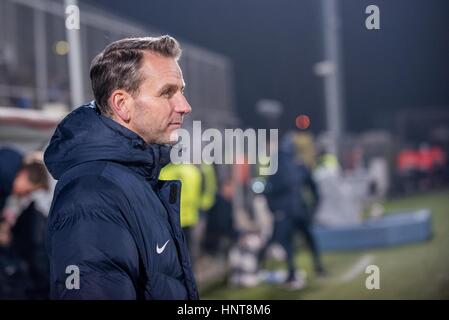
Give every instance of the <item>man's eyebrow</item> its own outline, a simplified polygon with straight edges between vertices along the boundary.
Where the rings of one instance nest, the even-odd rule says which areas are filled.
[[[181,91],[184,90],[185,86],[185,84],[182,84],[180,88],[179,85],[174,83],[169,83],[167,84],[166,84],[159,89],[158,92],[161,93],[167,90],[172,89],[180,89]]]

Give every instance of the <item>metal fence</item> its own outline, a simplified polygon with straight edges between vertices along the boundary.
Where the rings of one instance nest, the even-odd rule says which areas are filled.
[[[70,91],[68,57],[68,45],[65,24],[66,15],[64,1],[50,0],[0,0],[0,64],[0,106],[10,106],[28,109],[43,109],[49,104],[62,104],[68,109],[75,107],[70,100]],[[187,43],[181,40],[183,55],[180,62],[187,85],[186,95],[194,110],[189,119],[202,120],[205,126],[221,128],[235,125],[237,120],[234,114],[234,107],[232,63],[227,57]],[[158,35],[165,33],[139,25],[123,18],[100,10],[79,2],[82,76],[82,93],[84,100],[93,99],[88,74],[90,60],[110,42],[124,37]]]

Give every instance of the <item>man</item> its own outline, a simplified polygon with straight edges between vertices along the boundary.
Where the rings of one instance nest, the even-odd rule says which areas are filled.
[[[183,94],[185,84],[178,62],[181,50],[176,40],[168,36],[156,38],[145,37],[119,40],[107,46],[92,62],[90,73],[95,101],[76,109],[60,123],[45,153],[45,162],[50,172],[58,181],[49,217],[48,234],[48,250],[50,261],[51,298],[58,299],[197,299],[198,295],[185,240],[180,224],[179,211],[180,182],[176,181],[158,181],[160,168],[169,163],[169,144],[174,143],[174,131],[181,126],[184,116],[190,112],[191,108]]]
[[[14,149],[5,147],[0,149],[0,217],[5,205],[8,197],[12,195],[22,198],[39,189],[48,187],[47,174],[46,170],[43,164],[38,162],[25,162],[22,154]]]

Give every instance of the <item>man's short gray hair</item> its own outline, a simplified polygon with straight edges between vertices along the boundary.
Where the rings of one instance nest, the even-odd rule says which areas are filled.
[[[137,93],[140,85],[144,79],[139,70],[140,70],[143,55],[145,51],[149,51],[178,60],[180,58],[182,51],[179,44],[176,39],[167,35],[157,37],[150,37],[128,38],[116,41],[110,44],[92,60],[90,71],[93,93],[100,112],[104,115],[111,116],[112,112],[108,104],[108,99],[114,90],[122,89],[134,95]]]

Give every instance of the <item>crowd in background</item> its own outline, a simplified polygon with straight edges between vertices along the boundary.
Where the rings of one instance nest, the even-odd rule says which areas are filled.
[[[426,143],[422,143],[419,148],[407,147],[403,148],[398,154],[396,160],[396,168],[398,188],[403,194],[407,194],[418,191],[426,191],[443,186],[448,181],[449,175],[449,171],[447,167],[447,155],[443,147],[439,145],[430,145]]]
[[[180,210],[181,225],[185,233],[196,275],[205,273],[204,257],[225,261],[230,282],[237,285],[251,286],[259,283],[267,258],[276,258],[276,247],[278,251],[278,258],[285,261],[287,272],[282,281],[289,289],[299,289],[306,285],[299,266],[295,265],[295,257],[298,252],[297,234],[302,236],[301,249],[309,248],[316,276],[326,276],[327,271],[321,260],[319,247],[312,231],[317,209],[324,200],[318,182],[323,174],[340,175],[342,170],[336,156],[328,152],[323,148],[311,158],[306,148],[298,148],[297,135],[285,135],[275,148],[279,161],[279,170],[273,176],[261,176],[257,174],[259,165],[251,167],[247,164],[233,166],[232,170],[220,171],[214,164],[170,164],[162,169],[159,179],[164,180],[178,180],[182,182]],[[49,268],[45,245],[46,224],[55,181],[48,174],[40,153],[34,153],[26,155],[12,148],[2,147],[0,153],[0,299],[48,299]],[[422,145],[419,149],[404,148],[397,153],[395,170],[396,182],[403,192],[421,191],[444,185],[447,181],[447,157],[444,149],[437,146]]]
[[[0,153],[0,208],[1,212],[0,219],[0,299],[40,299],[48,297],[49,275],[49,269],[45,246],[45,239],[46,217],[49,208],[47,194],[50,188],[50,183],[47,172],[39,154],[24,155],[12,148],[1,148]]]

